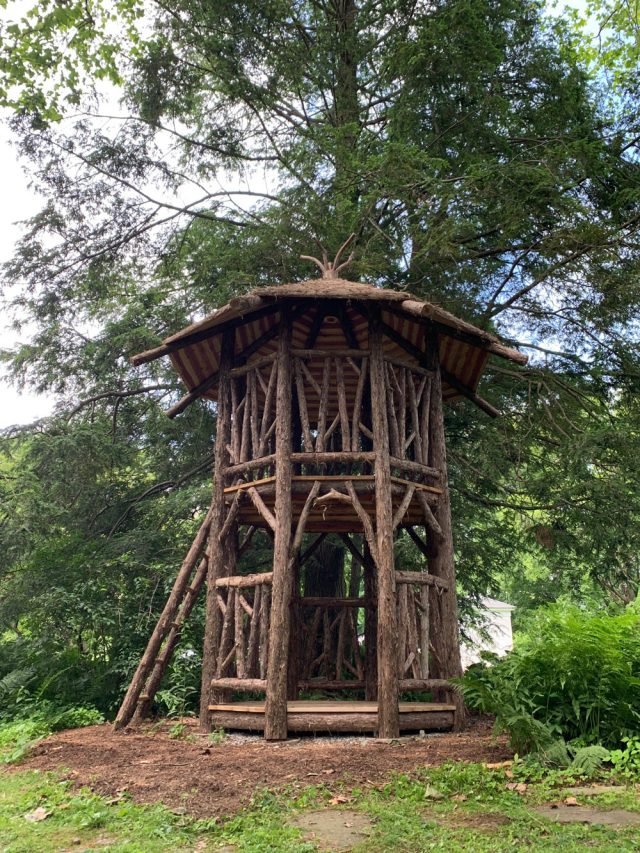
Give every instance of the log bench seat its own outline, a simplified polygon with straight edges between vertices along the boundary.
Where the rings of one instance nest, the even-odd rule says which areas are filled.
[[[355,701],[301,700],[287,702],[287,726],[289,732],[331,732],[376,733],[378,726],[378,702]],[[420,702],[399,702],[400,732],[451,730],[454,726],[455,704]],[[209,704],[209,721],[211,729],[222,728],[229,730],[265,731],[265,701],[245,701],[231,703]]]

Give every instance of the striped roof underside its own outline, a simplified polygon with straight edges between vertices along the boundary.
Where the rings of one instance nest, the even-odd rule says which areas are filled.
[[[170,359],[190,391],[219,370],[221,335],[213,335],[206,339],[172,352]],[[470,389],[475,391],[489,354],[484,348],[441,334],[439,338],[439,353],[442,367]],[[280,312],[251,319],[251,313],[237,317],[234,353],[240,353],[280,321]],[[409,313],[403,316],[387,311],[382,306],[382,320],[420,350],[424,351],[424,325]],[[312,349],[318,350],[335,350],[352,348],[337,317],[326,315]],[[317,312],[326,310],[326,303],[310,298],[308,309],[294,320],[292,334],[292,348],[307,349]],[[359,348],[368,349],[368,323],[366,317],[348,301],[344,308]],[[389,357],[417,365],[417,360],[394,341],[384,336],[384,351]],[[275,336],[254,352],[249,361],[254,362],[276,351],[278,344]],[[309,370],[318,384],[322,383],[323,359],[313,359],[308,362]],[[356,391],[357,373],[347,368],[344,375],[348,396]],[[166,343],[175,342],[187,334],[207,328],[208,319],[167,339]],[[215,314],[216,325],[227,320],[236,319],[226,307]],[[458,399],[459,393],[444,381],[443,396],[446,400]],[[330,411],[337,407],[336,383],[332,380],[329,404]],[[214,401],[217,397],[217,387],[215,384],[205,396]],[[406,295],[390,291],[377,291],[387,294],[406,299]],[[270,366],[266,365],[261,371],[267,382]],[[316,401],[309,399],[309,406],[314,410]],[[368,290],[376,290],[361,284]]]

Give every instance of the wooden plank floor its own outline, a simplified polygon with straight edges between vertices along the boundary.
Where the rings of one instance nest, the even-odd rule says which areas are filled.
[[[355,701],[307,700],[303,701],[288,701],[287,706],[287,718],[288,730],[292,732],[352,732],[375,733],[378,723],[378,702]],[[400,702],[399,707],[400,731],[436,731],[452,729],[454,723],[455,706],[451,704],[420,702]],[[265,702],[256,701],[239,702],[209,705],[211,729],[221,727],[227,729],[263,731],[265,726]]]

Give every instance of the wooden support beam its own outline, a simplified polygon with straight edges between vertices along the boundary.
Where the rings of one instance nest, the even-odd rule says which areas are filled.
[[[240,575],[221,577],[215,581],[216,588],[247,588],[265,584],[272,584],[273,572],[265,572],[246,575]]]
[[[276,466],[275,531],[271,615],[265,713],[265,740],[285,740],[287,736],[287,677],[290,630],[290,602],[292,593],[290,572],[292,515],[291,482],[293,468],[291,460],[292,438],[291,318],[283,308],[279,341],[276,404]]]
[[[245,309],[249,316],[239,316],[231,320],[212,327],[201,329],[195,329],[192,333],[183,334],[178,338],[174,337],[169,339],[159,346],[135,355],[130,358],[131,365],[138,366],[150,362],[171,353],[208,339],[217,335],[223,334],[231,328],[251,322],[279,311],[281,305],[274,303],[264,304],[265,300],[261,297],[248,295],[234,300],[233,307],[238,309],[238,313]]]
[[[400,571],[395,571],[396,584],[409,584],[433,586],[443,589],[449,589],[449,584],[445,580],[430,573],[426,572]]]
[[[166,411],[167,416],[172,419],[182,412],[197,399],[203,396],[218,383],[220,375],[219,369],[206,378],[186,394],[173,406]],[[278,326],[276,325],[250,344],[233,359],[234,363],[243,362],[262,346],[278,334]],[[270,354],[252,364],[239,366],[231,369],[231,376],[236,378],[244,375],[250,371],[274,361],[275,356]],[[159,355],[153,357],[158,358],[183,347],[176,344],[162,351]],[[141,364],[145,361],[133,361],[148,354],[143,353],[131,360],[133,364]],[[207,335],[203,340],[213,335]],[[153,360],[151,357],[145,360]],[[191,345],[190,343],[182,346]]]
[[[434,596],[430,610],[430,644],[433,650],[435,677],[445,678],[460,677],[462,673],[455,577],[455,565],[450,503],[447,475],[446,447],[438,350],[435,333],[427,340],[428,356],[435,371],[430,402],[429,430],[430,434],[429,451],[429,463],[441,471],[443,492],[435,510],[435,516],[443,536],[438,540],[430,542],[428,565],[430,573],[442,579],[448,586],[442,595]],[[456,706],[455,724],[459,729],[464,723],[464,705],[461,697],[457,693],[454,699]]]
[[[211,689],[218,689],[231,690],[239,692],[262,692],[266,691],[267,683],[265,679],[247,678],[213,678],[210,683]]]
[[[338,358],[345,359],[349,358],[360,359],[368,355],[368,350],[362,349],[308,349],[292,348],[291,355],[298,358],[311,359],[332,358],[330,359]]]
[[[217,660],[217,646],[221,629],[221,615],[217,600],[216,581],[226,564],[225,555],[229,554],[232,548],[235,556],[235,543],[229,542],[230,534],[221,542],[220,534],[224,526],[227,510],[224,493],[225,469],[229,463],[228,445],[231,431],[231,401],[229,372],[231,368],[235,338],[235,331],[231,330],[224,333],[221,352],[220,375],[214,466],[214,491],[212,507],[212,521],[209,542],[209,568],[207,578],[207,588],[201,682],[200,711],[200,726],[208,730],[208,707],[211,699],[210,688],[210,681],[214,674]]]
[[[275,463],[276,458],[276,454],[269,454],[269,455],[254,459],[249,460],[239,463],[236,465],[231,465],[226,469],[225,474],[231,478],[237,477],[253,470],[272,465]]]
[[[471,401],[487,414],[493,417],[500,415],[499,411],[470,388],[465,385],[452,374],[445,370],[441,370],[442,379],[460,394]],[[402,335],[386,323],[382,323],[382,327],[385,334],[418,361],[421,366],[427,366],[428,362],[424,352],[409,341]]]
[[[328,597],[307,596],[299,598],[301,606],[315,607],[338,608],[363,608],[366,603],[366,599],[362,597],[350,598],[352,597]]]
[[[144,690],[144,694],[139,697],[135,712],[132,719],[134,725],[142,722],[147,716],[179,640],[182,628],[191,613],[207,575],[208,563],[206,555],[200,562],[192,581],[187,589],[180,609],[175,619],[172,623],[161,650],[161,654],[157,657],[148,677]]]
[[[377,567],[378,588],[377,592],[378,614],[377,639],[378,673],[378,735],[383,738],[399,737],[398,674],[396,666],[397,649],[396,599],[393,542],[390,462],[389,455],[389,430],[387,418],[386,383],[383,343],[383,329],[379,307],[371,305],[369,325],[371,408],[374,443],[377,456],[375,470],[376,522],[376,547],[372,551]]]
[[[385,310],[406,320],[406,313],[410,314],[415,321],[420,322],[428,329],[434,330],[438,333],[447,337],[464,342],[495,355],[522,365],[527,363],[528,357],[522,353],[505,345],[489,334],[478,329],[476,333],[468,329],[454,327],[426,316],[424,312],[425,304],[415,300],[406,300],[398,305],[385,305]]]
[[[442,379],[460,394],[471,401],[479,408],[491,417],[495,418],[501,415],[500,411],[459,380],[447,370],[441,368]]]
[[[220,376],[220,371],[216,371],[201,382],[185,395],[175,404],[166,411],[167,418],[173,419],[190,405],[205,394],[219,382]]]
[[[210,508],[180,568],[170,595],[136,670],[114,722],[114,727],[116,731],[124,727],[130,722],[163,642],[167,636],[183,601],[195,567],[205,547],[213,515],[213,509]]]
[[[435,678],[429,679],[417,679],[401,679],[399,683],[400,690],[403,692],[407,691],[430,690],[440,690],[451,691],[452,693],[457,692],[457,687],[446,679],[439,679]]]
[[[327,533],[320,533],[314,540],[299,556],[299,564],[301,568],[317,549],[326,537]]]
[[[431,466],[410,460],[399,458],[394,456],[390,456],[390,464],[391,468],[395,468],[417,474],[437,480],[441,479],[441,472]]]
[[[438,542],[442,541],[445,535],[439,522],[430,507],[426,496],[423,491],[418,491],[417,498],[422,508],[425,524],[430,534],[435,541]]]
[[[246,490],[258,512],[272,531],[276,532],[277,526],[276,519],[264,502],[262,498],[254,486],[251,486]],[[278,480],[276,472],[276,489]]]
[[[408,486],[406,489],[405,494],[401,503],[393,516],[392,526],[394,532],[403,519],[412,500],[414,494],[416,490],[416,486]]]
[[[336,451],[334,452],[297,452],[292,454],[292,461],[296,464],[321,465],[334,463],[345,464],[374,463],[375,459],[375,452],[369,452]]]

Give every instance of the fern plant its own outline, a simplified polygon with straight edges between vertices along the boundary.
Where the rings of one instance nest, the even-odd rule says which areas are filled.
[[[576,752],[570,766],[572,770],[587,776],[591,776],[603,767],[604,764],[610,761],[611,755],[610,751],[598,744],[579,748]]]
[[[577,739],[586,745],[601,743],[605,746],[617,746],[623,736],[640,730],[640,618],[633,611],[620,616],[592,615],[573,609],[552,607],[540,614],[527,639],[505,657],[471,667],[459,682],[466,702],[473,709],[495,715],[497,728],[509,732],[513,748],[525,752],[542,752],[557,740],[571,741]]]

